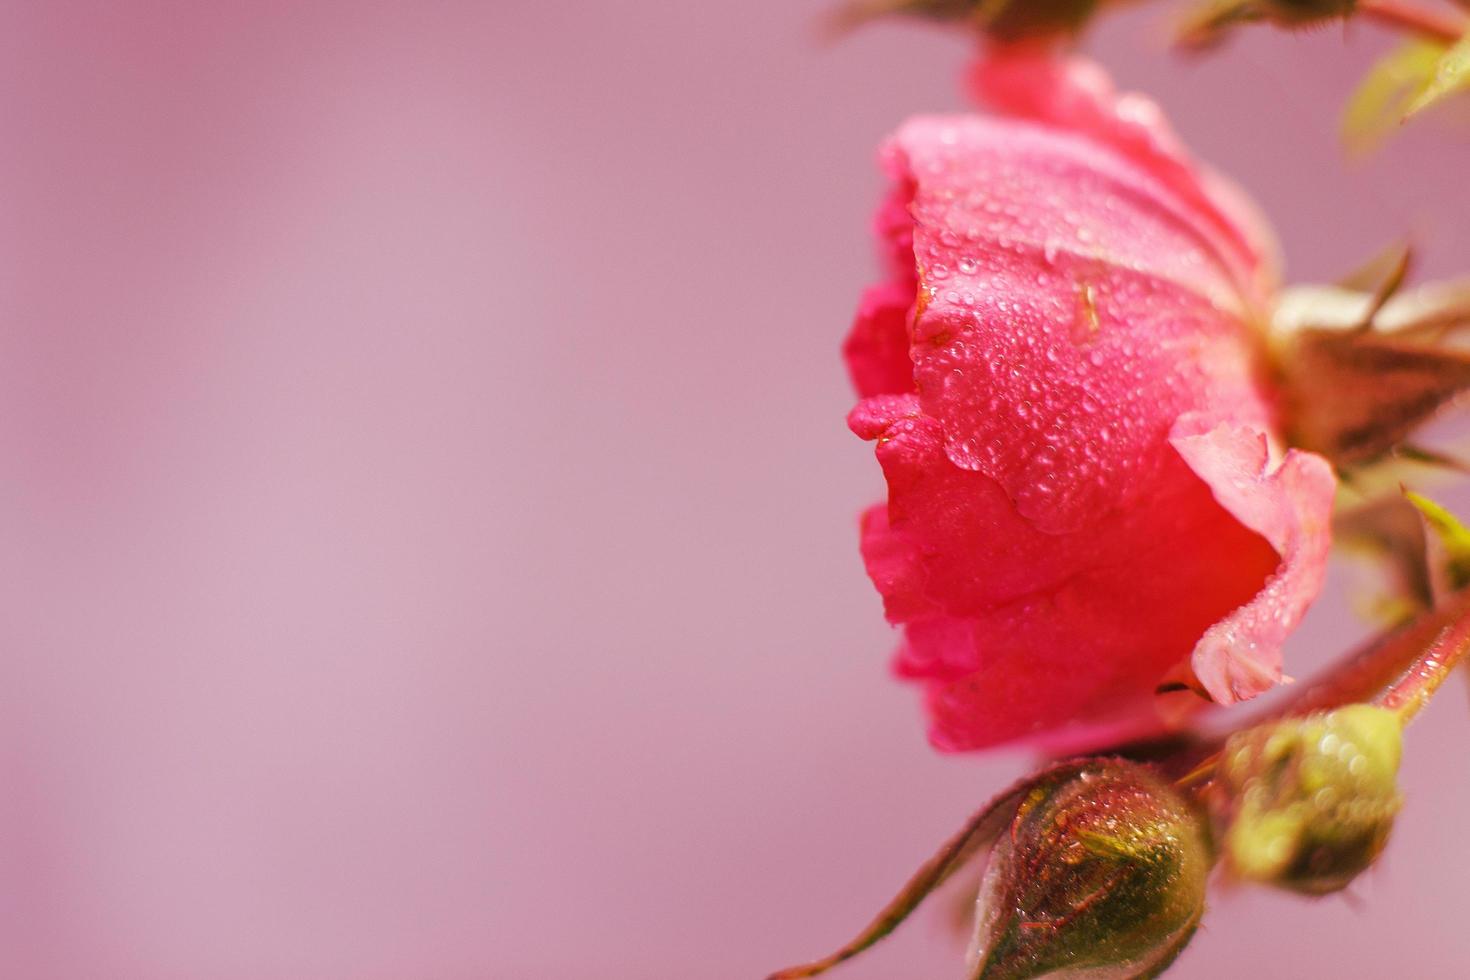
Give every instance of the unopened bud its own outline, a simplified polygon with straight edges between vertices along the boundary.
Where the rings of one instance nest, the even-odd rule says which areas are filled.
[[[1394,711],[1367,705],[1351,705],[1331,712],[1272,723],[1234,734],[1225,744],[1213,800],[1223,831],[1223,848],[1229,865],[1237,876],[1317,896],[1342,889],[1375,860],[1385,845],[1401,801],[1395,780],[1401,756],[1401,720]]]
[[[1023,794],[1009,829],[995,845],[979,895],[979,916],[971,976],[979,980],[1022,980],[1075,971],[1095,980],[1153,975],[1183,949],[1203,913],[1206,881],[1212,861],[1206,822],[1187,799],[1144,765],[1116,759],[1087,759],[1061,764],[1037,777]]]

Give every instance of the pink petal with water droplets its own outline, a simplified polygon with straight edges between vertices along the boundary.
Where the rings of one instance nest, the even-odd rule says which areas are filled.
[[[1116,95],[1096,68],[1016,59],[976,72],[977,85],[1022,118],[930,117],[910,120],[886,146],[881,159],[894,184],[877,221],[891,283],[867,294],[848,350],[864,399],[849,417],[854,432],[873,440],[890,489],[888,505],[865,515],[862,551],[891,621],[906,626],[896,671],[924,685],[935,745],[957,751],[1023,739],[1056,746],[1158,725],[1154,692],[1161,678],[1191,658],[1214,696],[1247,697],[1280,665],[1279,644],[1319,587],[1328,530],[1317,509],[1333,478],[1321,460],[1294,454],[1280,472],[1253,470],[1254,492],[1239,499],[1216,484],[1224,466],[1249,462],[1202,437],[1224,422],[1250,432],[1271,431],[1274,394],[1266,387],[1259,316],[1270,295],[1272,245],[1243,198],[1193,164],[1149,102]],[[907,268],[917,271],[914,302],[902,321],[914,388],[902,387],[896,310],[906,298]],[[1228,636],[1253,638],[1249,657],[1225,650]],[[1262,501],[1295,499],[1298,509],[1282,511]]]
[[[888,147],[890,166],[902,164],[913,183],[914,246],[920,284],[909,348],[923,411],[942,422],[946,451],[957,466],[985,474],[1000,483],[1022,514],[1047,532],[1062,533],[1086,526],[1098,512],[1134,505],[1146,494],[1168,458],[1168,430],[1181,412],[1212,406],[1265,423],[1269,410],[1255,379],[1259,350],[1248,335],[1249,308],[1234,272],[1200,231],[1187,202],[1130,159],[1083,137],[1030,123],[963,117],[924,117],[907,122]]]
[[[1187,656],[1205,630],[1254,597],[1280,560],[1269,544],[1226,512],[1176,453],[1150,505],[1110,514],[1088,529],[1061,536],[1045,533],[1018,513],[995,480],[953,465],[943,451],[940,425],[931,417],[906,413],[911,397],[870,399],[853,413],[863,432],[880,441],[877,451],[890,487],[889,505],[870,509],[864,520],[863,551],[870,576],[882,594],[890,621],[907,624],[906,639],[895,666],[900,675],[925,683],[934,744],[949,750],[978,748],[1016,739],[1078,739],[1088,732],[1156,725],[1152,695],[1161,676]]]
[[[884,283],[870,287],[864,293],[843,351],[855,387],[860,397],[914,391],[913,364],[909,353],[908,320],[915,298],[914,284]]]
[[[1282,674],[1281,646],[1322,588],[1331,541],[1330,526],[1336,480],[1325,458],[1293,449],[1280,461],[1272,462],[1265,433],[1235,424],[1212,425],[1204,419],[1188,416],[1181,418],[1170,441],[1188,464],[1211,488],[1216,500],[1244,525],[1267,539],[1282,560],[1262,590],[1249,602],[1207,630],[1190,658],[1193,672],[1213,700],[1224,705],[1251,698],[1280,682]]]
[[[1150,173],[1188,204],[1201,236],[1210,239],[1221,260],[1232,265],[1238,282],[1248,287],[1251,299],[1264,305],[1278,286],[1278,249],[1273,233],[1254,203],[1232,182],[1194,160],[1154,101],[1136,93],[1117,93],[1104,69],[1085,58],[1059,59],[1034,45],[999,46],[972,66],[969,85],[978,100],[1000,112],[1022,117],[1086,136],[1117,151]]]
[[[893,184],[875,216],[874,230],[879,246],[879,255],[888,276],[887,281],[869,287],[864,293],[842,351],[859,397],[914,391],[913,366],[909,353],[909,325],[917,294],[917,278],[913,247],[913,222],[909,212],[914,183],[901,172],[889,169]]]

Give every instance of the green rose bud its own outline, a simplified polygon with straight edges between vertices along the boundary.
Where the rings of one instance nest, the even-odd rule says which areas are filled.
[[[971,976],[977,980],[1017,980],[1085,970],[1090,980],[1110,980],[1156,974],[1182,950],[1201,918],[1212,859],[1206,822],[1173,786],[1140,764],[1116,759],[1086,759],[1062,764],[1038,776],[1022,794],[1008,832],[1001,835],[993,851],[979,895],[979,913]]]
[[[1367,705],[1353,705],[1322,714],[1268,724],[1231,735],[1223,751],[1212,798],[1228,863],[1238,877],[1315,895],[1341,890],[1374,861],[1385,845],[1401,801],[1395,780],[1401,756],[1401,720],[1394,711]]]

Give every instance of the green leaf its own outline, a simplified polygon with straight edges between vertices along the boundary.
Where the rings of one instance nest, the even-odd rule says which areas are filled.
[[[1444,52],[1435,64],[1432,76],[1407,108],[1405,119],[1414,116],[1445,98],[1458,92],[1470,90],[1470,34],[1466,34],[1454,45]]]
[[[1349,100],[1342,121],[1343,137],[1352,149],[1361,152],[1375,147],[1406,118],[1436,77],[1439,64],[1446,54],[1445,45],[1416,39],[1396,48],[1380,60],[1365,77]]]
[[[1405,498],[1418,509],[1428,527],[1434,531],[1443,549],[1446,568],[1453,588],[1461,588],[1470,582],[1470,531],[1461,520],[1446,508],[1425,496],[1412,491],[1404,490]]]

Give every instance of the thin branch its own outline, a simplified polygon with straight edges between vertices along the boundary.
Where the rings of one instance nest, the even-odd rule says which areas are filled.
[[[1411,675],[1423,659],[1455,642],[1470,629],[1470,588],[1451,595],[1441,606],[1421,615],[1409,623],[1376,638],[1343,661],[1333,666],[1319,679],[1305,683],[1298,693],[1257,723],[1285,717],[1296,717],[1378,698]]]
[[[794,980],[816,976],[870,948],[900,925],[926,897],[969,863],[987,843],[992,842],[1010,818],[1015,804],[1038,776],[1021,782],[991,802],[968,821],[909,881],[900,892],[867,927],[852,940],[834,953],[805,965],[789,968],[771,975],[767,980]]]
[[[1403,626],[1387,632],[1328,669],[1324,675],[1303,685],[1290,699],[1235,729],[1239,731],[1287,719],[1366,702],[1399,712],[1407,724],[1470,652],[1470,586],[1452,595],[1446,602]],[[1214,778],[1226,736],[1221,736],[1179,753],[1169,766],[1178,788],[1197,793]]]
[[[1470,648],[1470,614],[1464,614],[1447,625],[1395,683],[1376,700],[1376,705],[1399,712],[1405,723],[1414,717],[1429,701],[1445,680],[1464,659]]]

